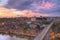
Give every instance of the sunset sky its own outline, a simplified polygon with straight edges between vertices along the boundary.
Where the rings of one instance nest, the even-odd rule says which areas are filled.
[[[9,15],[10,18],[12,15],[11,14],[13,14],[13,16],[21,15],[20,16],[27,16],[28,15],[28,16],[39,16],[40,15],[40,16],[51,16],[52,17],[52,16],[60,16],[60,0],[0,0],[0,10],[1,10],[0,12],[0,15],[1,15],[5,17],[5,16],[8,16]],[[8,13],[8,10],[9,10],[9,13]],[[5,12],[4,10],[6,10]],[[2,11],[2,13],[1,12]],[[1,9],[2,9],[2,10]],[[5,14],[5,15],[4,15]],[[10,15],[9,14],[10,14]],[[1,17],[1,16],[0,17]]]

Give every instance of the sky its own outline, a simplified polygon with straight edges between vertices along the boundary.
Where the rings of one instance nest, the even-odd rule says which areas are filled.
[[[52,18],[53,16],[60,16],[60,0],[2,0],[0,1],[0,6],[2,5],[5,5],[2,7],[2,10],[4,7],[5,9],[9,9],[7,11],[9,10],[9,12],[11,12],[11,8],[14,11],[12,13],[16,14],[16,15],[20,15],[20,16],[27,16],[28,15],[28,16],[34,16],[35,15],[35,16],[39,16],[40,15],[40,16],[51,16]],[[6,14],[8,14],[7,12]],[[1,7],[0,8],[1,8]]]
[[[0,0],[0,4],[4,5],[8,3],[6,2],[9,0]]]

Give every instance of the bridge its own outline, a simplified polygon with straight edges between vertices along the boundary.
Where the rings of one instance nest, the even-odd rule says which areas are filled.
[[[34,40],[51,40],[50,35],[50,30],[52,26],[54,23],[54,21],[52,21],[48,26],[43,29],[41,33],[37,36],[36,36]]]

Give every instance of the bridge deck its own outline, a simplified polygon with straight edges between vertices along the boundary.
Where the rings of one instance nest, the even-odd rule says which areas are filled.
[[[50,29],[54,22],[50,22],[52,23],[50,24],[44,29],[42,31],[34,40],[43,40],[47,33]]]

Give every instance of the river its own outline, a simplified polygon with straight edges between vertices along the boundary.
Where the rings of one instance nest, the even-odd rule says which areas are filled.
[[[4,35],[0,34],[0,40],[26,40],[28,39],[19,38],[15,36],[12,37],[8,35]]]

